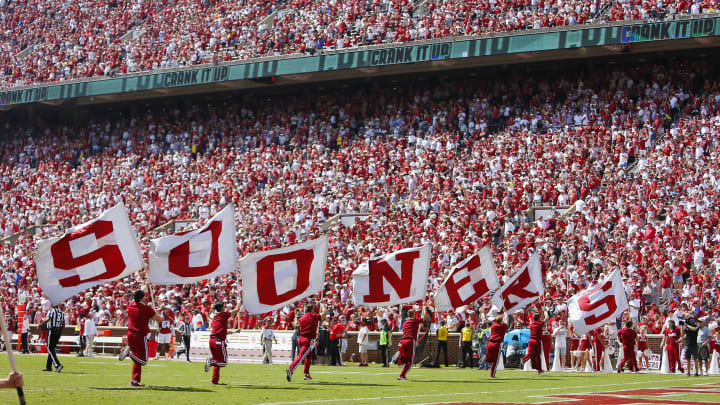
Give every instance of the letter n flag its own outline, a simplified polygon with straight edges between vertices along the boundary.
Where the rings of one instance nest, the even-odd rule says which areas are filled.
[[[355,304],[373,307],[400,304],[422,300],[426,297],[431,249],[430,243],[420,248],[412,248],[404,249],[379,257],[371,258],[360,266],[353,274],[353,294]]]

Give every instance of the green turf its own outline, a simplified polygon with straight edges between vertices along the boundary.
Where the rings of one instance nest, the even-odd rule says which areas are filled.
[[[112,358],[92,358],[60,357],[65,367],[61,374],[41,372],[47,357],[38,355],[17,355],[18,365],[25,377],[27,404],[133,404],[246,404],[263,403],[414,404],[462,401],[477,402],[541,402],[551,400],[537,396],[565,393],[586,393],[669,386],[688,386],[720,382],[718,377],[689,378],[678,375],[639,374],[622,374],[547,373],[543,375],[517,371],[501,371],[495,380],[488,379],[488,372],[469,369],[446,368],[436,369],[413,369],[409,374],[410,381],[395,380],[400,370],[394,367],[388,369],[373,365],[365,369],[352,365],[346,367],[312,366],[313,381],[303,381],[300,368],[291,383],[286,382],[284,365],[232,364],[222,370],[220,382],[228,385],[210,386],[210,373],[205,373],[201,362],[188,363],[177,361],[153,361],[143,369],[144,388],[129,388],[131,360],[120,362]],[[0,394],[0,405],[17,403],[14,390],[2,390]],[[720,395],[703,394],[695,396],[699,402],[720,403]],[[4,377],[10,369],[6,354],[0,356],[0,372]]]

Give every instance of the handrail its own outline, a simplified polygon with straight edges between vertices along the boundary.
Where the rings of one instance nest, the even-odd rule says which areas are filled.
[[[490,33],[423,40],[398,43],[388,43],[339,49],[325,49],[319,52],[320,55],[330,55],[361,51],[380,49],[391,49],[411,45],[415,46],[442,43],[451,43],[478,39],[514,37],[518,36],[567,31],[576,31],[597,28],[623,26],[641,25],[650,22],[657,22],[653,19],[646,20],[605,22],[568,26]],[[241,60],[237,59],[215,63],[207,63],[201,64],[141,71],[137,72],[116,74],[112,76],[99,76],[87,78],[78,78],[53,82],[49,82],[0,88],[0,91],[10,91],[40,88],[48,86],[84,83],[106,80],[175,72],[180,72],[188,70],[255,63],[270,61],[297,59],[308,57],[308,55],[296,52],[296,53],[273,56],[266,56]],[[662,21],[676,21],[715,17],[720,16],[720,12],[713,12],[690,15],[675,15]]]

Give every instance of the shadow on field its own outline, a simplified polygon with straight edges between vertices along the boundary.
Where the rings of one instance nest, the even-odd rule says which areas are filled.
[[[493,383],[497,383],[505,381],[518,381],[511,379],[495,378],[497,379],[473,380],[442,380],[436,379],[430,380],[412,379],[408,380],[411,382],[426,383],[448,383],[455,384],[459,383],[466,384],[478,384]]]
[[[229,388],[238,389],[245,389],[268,390],[313,390],[312,386],[303,385],[305,386],[280,386],[258,385],[230,385]]]
[[[153,391],[176,392],[212,392],[212,390],[203,388],[182,387],[168,386],[146,386],[142,388],[134,387],[88,387],[94,390],[119,391],[137,391],[148,390]]]
[[[385,387],[394,386],[394,384],[378,384],[370,383],[356,382],[358,383],[350,382],[336,382],[318,381],[314,381],[307,385],[316,385],[339,386],[347,386],[376,387]]]

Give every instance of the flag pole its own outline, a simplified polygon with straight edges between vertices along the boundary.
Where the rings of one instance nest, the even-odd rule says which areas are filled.
[[[17,367],[12,347],[11,339],[7,329],[4,312],[0,304],[0,329],[2,330],[3,338],[6,343],[7,352],[12,371],[19,374]],[[21,405],[25,405],[26,403],[23,390],[21,387],[16,387],[19,402]]]

